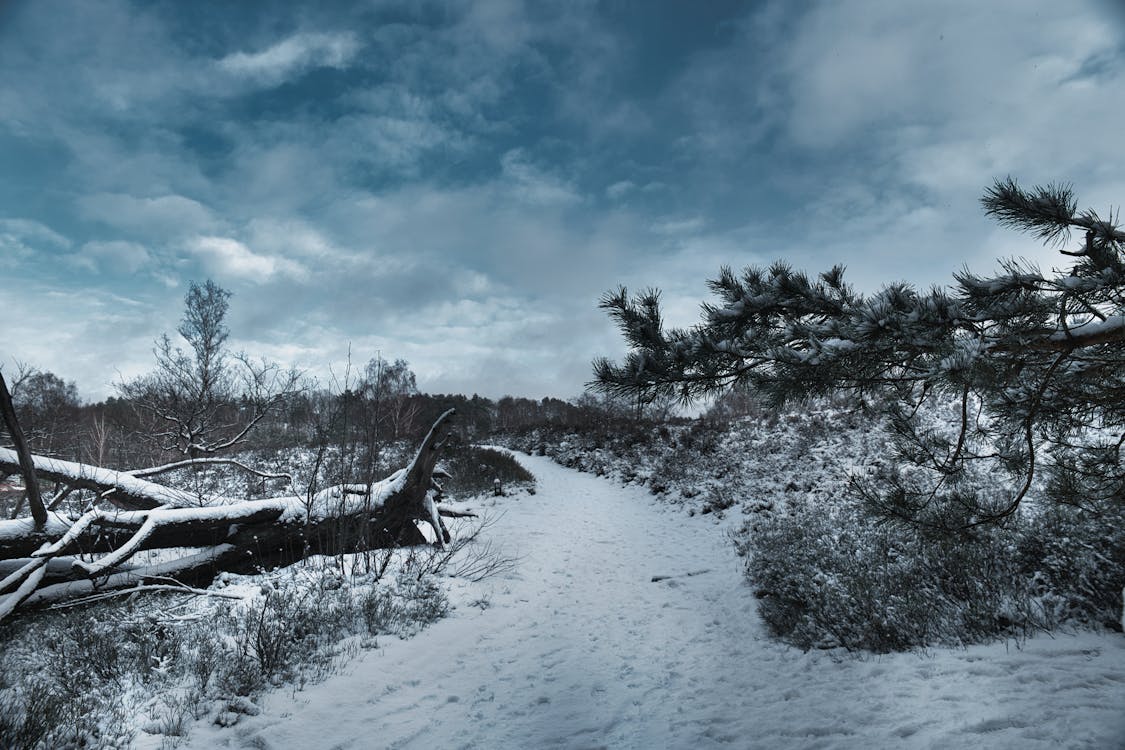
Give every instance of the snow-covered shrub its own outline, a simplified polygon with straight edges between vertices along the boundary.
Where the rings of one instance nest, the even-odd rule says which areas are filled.
[[[1094,513],[1067,506],[1052,506],[1035,515],[1014,544],[1021,571],[1029,578],[1033,594],[1053,623],[1075,622],[1102,626],[1117,630],[1122,627],[1122,590],[1125,585],[1125,508],[1103,508]]]
[[[38,747],[50,746],[52,736],[56,736],[66,717],[68,708],[64,697],[58,689],[43,679],[33,677],[23,684],[0,689],[0,746],[14,750],[34,750]]]
[[[1004,529],[990,530],[957,539],[928,535],[906,527],[874,524],[861,507],[844,502],[834,506],[795,501],[780,513],[766,515],[739,543],[747,558],[747,575],[760,599],[759,610],[772,634],[802,648],[841,646],[850,650],[897,651],[935,644],[962,644],[998,636],[1023,635],[1046,624],[1041,611],[1034,606],[1007,537]]]
[[[405,638],[418,632],[427,625],[440,619],[448,614],[450,606],[446,593],[434,580],[427,576],[419,577],[405,571],[396,578],[395,585],[373,589],[360,603],[364,619],[369,632],[374,635],[394,634]]]
[[[692,513],[709,513],[742,520],[732,535],[746,560],[748,578],[761,594],[760,611],[774,635],[805,648],[830,644],[877,651],[899,650],[940,643],[965,643],[1071,624],[1113,625],[1120,621],[1121,590],[1125,583],[1125,513],[1104,508],[1098,513],[1063,506],[1047,508],[1033,499],[1003,526],[954,535],[931,534],[876,519],[849,489],[852,476],[894,470],[886,427],[857,404],[824,401],[781,412],[756,409],[724,412],[687,426],[671,425],[666,439],[651,427],[652,440],[629,443],[604,434],[567,434],[557,443],[547,431],[538,435],[543,452],[562,464],[624,480],[646,476],[649,489]],[[999,478],[982,472],[966,484],[983,493],[1004,491]],[[937,515],[947,517],[954,511],[937,508]]]
[[[401,583],[402,598],[404,603],[404,619],[415,627],[428,625],[444,617],[448,614],[450,606],[445,591],[436,582],[429,578],[415,579],[407,577]]]
[[[503,488],[525,487],[534,485],[534,477],[506,452],[474,446],[452,439],[444,451],[442,466],[451,476],[442,483],[447,493],[459,497],[465,497],[492,492],[495,480],[499,480]]]
[[[324,599],[332,594],[318,587],[309,593],[268,589],[264,597],[246,608],[237,619],[236,637],[238,653],[237,672],[229,676],[238,678],[239,683],[234,692],[239,695],[248,695],[250,691],[271,682],[293,677],[294,670],[306,664],[320,652],[319,645],[321,641],[332,637],[332,620],[321,620],[321,612],[327,608]]]
[[[393,593],[389,588],[381,587],[371,590],[361,601],[361,609],[368,631],[375,635],[393,633],[400,614],[400,608]]]
[[[363,632],[365,620],[369,621],[368,602],[387,595],[396,605],[396,621],[417,630],[437,618],[430,616],[429,600],[435,594],[399,584],[370,583],[372,576],[354,586],[343,580],[334,569],[328,568],[309,578],[283,580],[273,585],[263,586],[263,595],[247,604],[225,610],[229,630],[232,635],[227,644],[233,655],[219,664],[216,680],[224,692],[240,696],[252,695],[267,686],[297,681],[309,673],[323,673],[336,655],[335,644],[348,636]]]
[[[216,712],[213,705],[223,704],[214,719],[225,726],[237,721],[249,698],[273,685],[319,680],[331,673],[343,646],[351,648],[369,633],[391,632],[407,638],[450,611],[445,592],[433,579],[405,567],[400,558],[392,581],[360,572],[360,561],[354,561],[355,576],[344,577],[336,567],[307,567],[264,576],[225,576],[216,586],[249,595],[244,601],[206,597],[188,601],[179,596],[155,594],[137,601],[110,600],[79,609],[29,614],[0,626],[0,748],[101,749],[127,747],[135,730],[170,736],[182,735],[187,720]],[[372,602],[387,602],[383,620],[394,628],[377,627]]]
[[[665,423],[619,416],[606,417],[581,423],[559,423],[543,424],[492,437],[494,442],[524,452],[548,456],[561,465],[599,476],[611,476],[627,483],[647,484],[655,466],[664,455],[674,451],[676,436],[688,420],[678,419]]]
[[[57,748],[111,748],[128,746],[132,733],[126,725],[125,711],[117,699],[133,679],[130,669],[136,665],[135,652],[127,642],[116,643],[107,628],[67,612],[40,617],[38,622],[18,621],[6,627],[2,636],[5,645],[0,662],[0,747]]]

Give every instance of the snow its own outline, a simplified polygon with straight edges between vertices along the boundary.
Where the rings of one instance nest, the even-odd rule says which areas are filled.
[[[30,517],[0,521],[0,542],[12,542],[36,531],[35,521]],[[47,536],[61,536],[71,528],[72,522],[63,515],[48,511],[48,522],[42,530]]]
[[[1125,315],[1115,315],[1107,317],[1104,321],[1091,322],[1084,325],[1056,332],[1049,337],[1049,341],[1065,341],[1074,336],[1093,336],[1125,329]]]
[[[830,338],[820,343],[821,348],[826,351],[830,351],[849,352],[859,348],[859,344],[851,340],[836,338]]]
[[[43,456],[36,455],[32,457],[35,468],[39,471],[84,478],[92,482],[104,485],[116,485],[123,491],[140,496],[147,496],[163,504],[173,506],[181,506],[198,504],[198,498],[192,494],[137,478],[125,472],[95,467]],[[0,460],[9,464],[18,463],[18,457],[15,450],[0,448]]]
[[[517,455],[538,478],[537,494],[498,499],[506,512],[489,532],[520,557],[516,574],[479,583],[452,581],[456,612],[409,641],[380,638],[380,649],[360,656],[345,672],[301,692],[279,691],[259,701],[263,711],[228,728],[196,723],[182,748],[674,748],[864,748],[879,747],[1010,748],[1121,747],[1125,742],[1125,640],[1120,634],[1058,634],[1026,641],[877,657],[830,651],[800,652],[770,639],[757,615],[755,598],[743,581],[740,562],[714,516],[689,516],[643,491],[561,467],[544,458]],[[138,741],[156,747],[160,739],[140,734]]]
[[[125,571],[114,573],[99,579],[83,579],[55,584],[39,588],[27,600],[29,606],[39,606],[69,599],[85,594],[95,594],[101,591],[111,590],[133,582],[140,582],[146,578],[156,578],[209,563],[234,549],[232,545],[220,544],[198,553]]]
[[[742,300],[734,302],[730,307],[714,310],[714,316],[720,319],[734,319],[742,315],[745,309],[745,304]]]

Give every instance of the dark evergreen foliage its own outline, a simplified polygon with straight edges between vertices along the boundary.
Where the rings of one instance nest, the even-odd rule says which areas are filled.
[[[950,287],[919,290],[906,283],[892,283],[873,295],[862,295],[846,283],[840,265],[814,278],[781,263],[736,273],[727,267],[709,284],[718,299],[703,305],[701,322],[688,329],[664,329],[657,290],[631,297],[623,288],[604,296],[602,305],[619,325],[631,350],[619,364],[603,358],[594,362],[595,387],[616,396],[653,398],[674,395],[686,402],[733,388],[747,388],[778,403],[846,391],[889,411],[896,434],[894,465],[857,488],[879,513],[945,532],[1004,520],[1040,481],[1051,498],[1096,512],[1121,502],[1125,479],[1120,447],[1125,440],[1125,233],[1092,211],[1080,212],[1068,185],[1024,189],[1009,177],[988,188],[981,201],[987,214],[1047,241],[1065,243],[1072,229],[1085,230],[1082,246],[1061,253],[1073,259],[1069,268],[1046,275],[1028,263],[1008,259],[988,278],[961,270]],[[1011,493],[976,493],[974,477],[999,470],[1011,475]],[[956,429],[948,430],[928,417],[935,405],[954,408]]]

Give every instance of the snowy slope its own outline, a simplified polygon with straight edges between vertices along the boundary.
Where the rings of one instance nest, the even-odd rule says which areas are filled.
[[[183,748],[313,748],[808,748],[934,747],[949,748],[1125,748],[1125,638],[1116,634],[1043,637],[1024,643],[862,658],[836,652],[801,652],[768,640],[729,542],[711,517],[692,517],[656,501],[648,492],[563,468],[546,458],[519,456],[538,479],[538,494],[508,501],[507,512],[494,528],[522,557],[517,574],[505,579],[457,585],[455,613],[409,641],[383,640],[344,673],[296,694],[280,693],[265,699],[263,712],[231,729],[195,725]],[[491,602],[485,609],[469,603],[484,597]]]

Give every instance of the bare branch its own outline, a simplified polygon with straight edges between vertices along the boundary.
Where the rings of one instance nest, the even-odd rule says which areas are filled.
[[[42,499],[30,452],[19,424],[11,396],[2,373],[0,371],[0,414],[14,443],[18,459],[17,464],[24,481],[25,490],[32,515],[37,527],[42,528],[47,522],[47,512]]]
[[[291,485],[294,480],[291,474],[287,472],[275,473],[265,472],[249,466],[235,459],[217,458],[198,458],[179,461],[159,466],[144,469],[130,470],[125,473],[138,477],[151,477],[181,469],[203,466],[232,466],[250,474],[266,479],[287,479]]]

